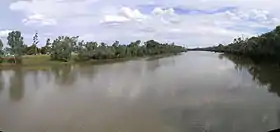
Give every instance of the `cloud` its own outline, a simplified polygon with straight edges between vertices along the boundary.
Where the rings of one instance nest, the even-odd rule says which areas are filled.
[[[21,21],[27,25],[31,25],[36,24],[40,26],[49,25],[56,25],[60,19],[73,18],[77,16],[87,15],[91,15],[91,11],[90,4],[94,3],[98,0],[82,0],[78,1],[74,0],[31,0],[27,1],[23,0],[21,0],[10,4],[9,8],[13,11],[18,11],[24,14],[25,18]]]
[[[166,8],[166,9],[158,7],[156,7],[152,10],[152,14],[156,16],[152,16],[155,17],[159,18],[160,21],[166,24],[172,23],[175,24],[180,22],[179,15],[175,13],[174,9],[172,8]]]
[[[152,13],[155,15],[166,15],[164,14],[170,15],[174,15],[175,13],[174,9],[173,8],[163,9],[159,7],[157,7],[153,9]]]
[[[82,39],[90,40],[112,42],[116,40],[123,42],[133,41],[137,39],[145,40],[150,39],[154,39],[165,42],[175,42],[183,45],[187,44],[189,47],[204,46],[209,46],[221,43],[228,43],[238,36],[250,36],[259,34],[270,30],[279,24],[280,15],[279,10],[280,1],[278,0],[211,0],[199,0],[186,2],[182,0],[133,0],[76,0],[19,0],[10,4],[10,10],[21,15],[20,19],[23,25],[13,25],[23,30],[27,33],[32,34],[34,30],[38,30],[43,39],[46,35],[43,33],[52,33],[51,36],[66,35],[80,35]]]
[[[34,24],[36,25],[43,26],[47,26],[56,25],[57,23],[55,19],[50,18],[46,18],[44,15],[40,14],[35,14],[31,15],[21,21],[26,25],[30,25],[34,26]]]
[[[226,12],[226,13],[231,19],[235,20],[252,21],[253,21],[264,24],[274,24],[278,22],[279,20],[279,19],[273,16],[269,11],[265,10],[257,9],[252,9],[254,10],[250,10],[246,12],[242,12],[237,10],[229,11]]]
[[[135,9],[134,10],[127,7],[122,7],[120,10],[119,15],[124,16],[127,18],[129,18],[133,20],[140,21],[144,20],[145,18],[146,20],[146,16],[142,14],[139,10]]]
[[[125,22],[134,21],[140,22],[148,18],[146,17],[148,16],[146,16],[140,12],[140,11],[136,9],[132,9],[127,7],[123,7],[121,8],[120,8],[118,12],[115,14],[105,15],[102,21],[100,22],[103,23],[113,23],[111,24],[121,23]]]
[[[148,19],[146,19],[141,23],[137,23],[125,22],[125,24],[119,25],[111,29],[110,32],[115,32],[122,31],[122,34],[116,34],[109,38],[126,38],[126,40],[140,39],[144,40],[153,39],[159,40],[165,42],[175,42],[184,45],[186,44],[191,47],[194,47],[198,45],[211,45],[219,43],[226,43],[231,41],[235,37],[243,35],[244,36],[252,36],[253,34],[249,31],[244,31],[236,29],[230,29],[227,27],[236,27],[235,23],[230,23],[230,20],[226,16],[226,12],[220,12],[213,15],[205,14],[188,14],[182,15],[176,14],[173,8],[166,8],[156,7],[149,13],[145,14]],[[224,27],[218,24],[217,25],[217,21],[220,22],[228,23],[228,26]],[[175,24],[174,20],[178,21]]]
[[[6,38],[11,31],[12,33],[12,30],[0,30],[0,37],[2,38]]]
[[[230,11],[236,9],[236,7],[223,7],[215,9],[204,9],[206,10],[199,9],[195,9],[182,7],[178,6],[172,7],[163,7],[159,8],[159,6],[154,6],[153,11],[154,13],[158,14],[165,13],[163,14],[167,13],[172,14],[176,13],[174,14],[184,15],[188,15],[193,14],[191,15],[198,14],[212,14],[221,13],[226,11]],[[148,9],[152,7],[153,6],[149,5],[145,6],[146,5],[141,5],[140,7],[145,10],[146,9]]]
[[[120,23],[129,21],[131,20],[127,18],[122,16],[114,15],[106,15],[105,17],[104,15],[104,19],[100,22],[103,23]]]

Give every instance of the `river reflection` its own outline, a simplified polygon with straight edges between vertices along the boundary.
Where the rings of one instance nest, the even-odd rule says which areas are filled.
[[[278,81],[279,75],[277,68],[261,65],[255,65],[248,60],[207,52],[189,52],[185,54],[163,58],[142,59],[124,62],[99,65],[66,65],[58,67],[52,67],[42,70],[29,70],[22,68],[6,71],[1,71],[0,100],[0,127],[6,131],[23,132],[43,131],[50,132],[59,132],[63,131],[72,132],[89,132],[93,131],[104,132],[198,132],[210,131],[217,132],[262,132],[280,127],[280,99],[275,93],[280,94],[278,89],[280,85]]]
[[[262,85],[267,87],[269,91],[274,93],[278,95],[280,98],[280,80],[279,82],[280,76],[280,68],[275,65],[265,64],[254,64],[250,59],[246,58],[241,58],[236,56],[230,55],[220,54],[221,58],[225,57],[226,59],[230,60],[235,63],[235,67],[237,71],[238,69],[239,71],[244,69],[248,71],[252,77],[253,80],[259,83],[259,85]]]
[[[65,65],[58,67],[59,66],[53,67],[51,67],[51,72],[53,73],[56,83],[63,85],[70,85],[74,83],[76,79],[77,75],[77,73],[74,69],[74,66],[72,65]]]
[[[24,76],[21,69],[17,69],[13,72],[15,73],[10,78],[10,88],[9,86],[10,99],[13,100],[17,101],[21,99],[22,99],[24,92],[25,87],[24,82]]]

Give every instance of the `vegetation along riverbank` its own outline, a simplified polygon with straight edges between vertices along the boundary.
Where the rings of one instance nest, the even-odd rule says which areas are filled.
[[[227,45],[223,45],[221,44],[217,46],[203,48],[199,48],[191,49],[189,50],[202,51],[207,51],[220,52],[234,54],[240,56],[244,56],[249,57],[255,62],[271,62],[275,63],[275,62],[279,64],[280,62],[280,26],[277,26],[275,29],[269,32],[263,34],[259,36],[244,39],[240,37],[233,40],[233,42]]]
[[[45,45],[39,48],[38,33],[35,34],[33,38],[33,42],[31,46],[27,46],[24,42],[23,38],[20,31],[13,31],[8,34],[7,41],[7,45],[4,49],[3,41],[0,40],[0,67],[23,66],[41,65],[58,64],[86,63],[88,62],[92,63],[101,63],[111,61],[116,61],[125,60],[142,57],[153,56],[157,56],[157,57],[180,53],[187,51],[184,47],[175,45],[174,43],[170,44],[166,43],[160,43],[154,40],[150,40],[143,43],[139,40],[126,45],[120,44],[119,41],[115,41],[113,44],[109,45],[105,43],[87,42],[80,40],[78,36],[72,37],[64,36],[60,36],[53,40],[47,38]]]

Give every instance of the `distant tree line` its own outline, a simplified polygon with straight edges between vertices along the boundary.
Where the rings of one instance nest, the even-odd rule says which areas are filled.
[[[240,37],[233,40],[233,42],[227,45],[223,45],[221,44],[217,46],[209,47],[205,48],[201,48],[189,49],[192,50],[202,50],[207,51],[222,52],[229,53],[237,55],[242,55],[247,56],[251,58],[255,61],[275,61],[280,62],[280,26],[278,26],[273,30],[256,37],[253,37],[244,39]]]
[[[33,42],[31,46],[28,46],[24,43],[22,35],[20,31],[13,31],[8,34],[7,41],[7,47],[3,49],[3,43],[0,39],[0,53],[1,63],[7,59],[6,61],[14,63],[21,63],[23,55],[32,55],[45,54],[49,55],[52,60],[58,61],[62,61],[66,62],[72,59],[72,55],[74,54],[78,57],[75,58],[76,61],[86,61],[94,59],[96,60],[105,59],[110,59],[130,57],[144,56],[164,54],[174,54],[187,51],[184,47],[175,45],[174,43],[170,44],[166,43],[160,43],[154,40],[147,41],[142,44],[140,40],[138,40],[127,45],[123,45],[119,43],[119,41],[114,42],[111,46],[107,45],[106,43],[88,42],[78,40],[79,36],[72,37],[64,36],[60,36],[53,40],[47,38],[45,45],[39,49],[38,44],[39,44],[38,37],[38,33],[35,34],[33,38]]]

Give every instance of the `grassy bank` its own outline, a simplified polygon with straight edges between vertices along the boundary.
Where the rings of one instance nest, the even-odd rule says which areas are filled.
[[[68,62],[52,61],[49,55],[24,55],[22,58],[22,63],[20,64],[18,64],[6,62],[1,63],[0,66],[1,68],[6,67],[11,67],[24,66],[45,65],[62,64],[68,64],[73,62],[72,60]]]
[[[67,65],[72,64],[91,64],[89,65],[95,64],[99,64],[112,63],[125,61],[141,59],[145,58],[149,60],[157,59],[170,56],[176,55],[178,54],[162,54],[158,55],[151,56],[137,57],[129,57],[112,59],[96,60],[85,61],[79,62],[80,61],[75,61],[76,55],[73,55],[71,60],[67,62],[57,61],[52,61],[49,55],[26,55],[22,57],[22,64],[19,64],[4,62],[0,64],[0,69],[8,69],[22,67],[28,69],[47,69],[51,66]]]

